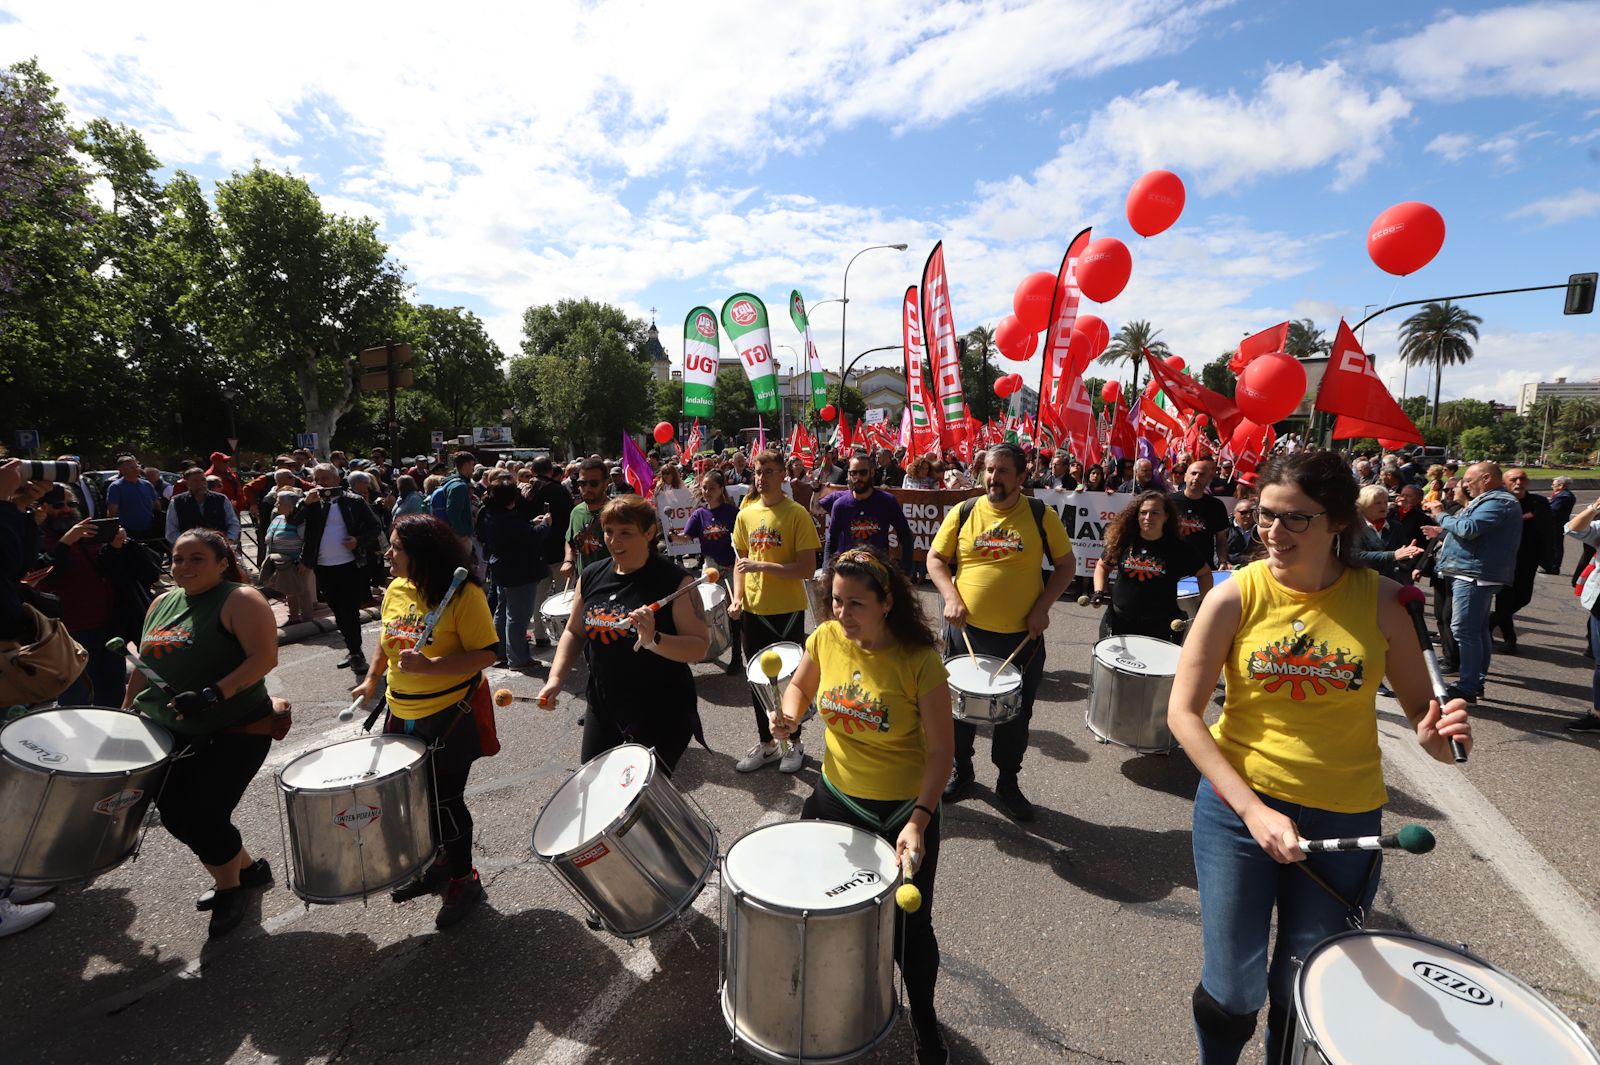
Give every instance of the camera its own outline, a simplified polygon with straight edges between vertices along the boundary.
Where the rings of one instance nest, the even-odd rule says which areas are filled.
[[[79,480],[80,468],[79,463],[67,461],[45,461],[23,460],[19,464],[19,470],[23,481],[42,482],[58,482],[75,483]]]

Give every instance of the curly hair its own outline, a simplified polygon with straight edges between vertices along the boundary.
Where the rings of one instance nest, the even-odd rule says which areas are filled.
[[[1140,539],[1139,524],[1139,514],[1144,503],[1154,500],[1161,503],[1165,516],[1162,539],[1178,541],[1179,517],[1175,506],[1169,496],[1162,492],[1147,491],[1139,494],[1120,511],[1107,528],[1103,557],[1107,567],[1114,567],[1120,564],[1126,551]]]
[[[420,592],[430,609],[442,601],[458,567],[467,569],[469,583],[481,584],[465,544],[443,520],[428,514],[414,514],[401,517],[394,522],[392,533],[399,541],[409,560],[408,578]]]
[[[898,642],[911,647],[929,647],[938,645],[938,636],[923,611],[921,602],[906,576],[875,547],[863,544],[840,553],[830,560],[823,572],[824,587],[831,591],[835,574],[864,582],[880,602],[892,596],[892,605],[886,618],[886,626]]]

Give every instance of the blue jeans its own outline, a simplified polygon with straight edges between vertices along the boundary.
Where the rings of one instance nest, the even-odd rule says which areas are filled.
[[[1492,649],[1489,619],[1498,585],[1481,586],[1471,581],[1457,579],[1453,582],[1451,630],[1459,649],[1459,689],[1475,696],[1482,696],[1486,684]]]
[[[1196,794],[1193,817],[1193,848],[1202,913],[1204,952],[1201,985],[1221,1009],[1238,1018],[1253,1018],[1264,1002],[1271,1001],[1267,1029],[1268,1062],[1290,1029],[1292,959],[1304,959],[1318,942],[1347,928],[1348,909],[1297,867],[1276,862],[1261,849],[1242,820],[1216,794],[1209,781],[1202,779]],[[1368,910],[1377,890],[1380,851],[1322,852],[1309,859],[1310,868],[1343,897]],[[1336,813],[1261,796],[1264,802],[1294,820],[1303,839],[1378,834],[1382,808],[1355,814]],[[1250,1038],[1228,1038],[1201,1027],[1196,1013],[1201,1065],[1236,1063]],[[1268,943],[1274,907],[1277,911],[1278,934],[1268,963]]]
[[[1592,705],[1596,711],[1600,711],[1600,618],[1591,612],[1588,619],[1588,637],[1591,653],[1595,655],[1595,665],[1592,682]]]
[[[533,612],[537,586],[537,581],[524,584],[495,586],[496,598],[494,613],[495,626],[505,658],[512,667],[524,666],[533,661],[528,639],[528,626]]]

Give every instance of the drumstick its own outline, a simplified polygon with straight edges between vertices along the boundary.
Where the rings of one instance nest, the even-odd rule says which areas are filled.
[[[721,576],[715,566],[708,566],[703,572],[699,582],[682,586],[669,595],[660,600],[650,603],[647,607],[653,612],[658,612],[662,607],[702,584],[716,584]]]
[[[419,651],[431,640],[435,627],[452,600],[455,593],[467,581],[468,573],[466,567],[457,567],[452,576],[451,581],[439,604],[425,616],[423,629],[416,641],[412,644],[412,649]],[[363,698],[358,698],[348,707],[339,713],[338,718],[341,722],[351,720],[356,711],[363,706]]]
[[[1173,633],[1182,633],[1186,628],[1189,622],[1184,618],[1174,618],[1170,624],[1170,628]]]
[[[924,904],[921,890],[911,881],[920,863],[920,853],[908,849],[901,857],[903,882],[895,893],[896,904],[906,913],[914,913]]]
[[[973,664],[976,665],[976,657],[965,626],[961,627],[961,634],[970,658]]]
[[[1407,585],[1399,589],[1398,598],[1410,617],[1422,650],[1425,663],[1435,698],[1439,704],[1442,715],[1449,698],[1422,610],[1422,604],[1426,597],[1425,593],[1414,585]],[[1454,761],[1459,764],[1467,762],[1468,758],[1466,750],[1459,740],[1452,736],[1450,744]]]
[[[1090,595],[1082,595],[1078,598],[1077,602],[1079,606],[1085,607],[1093,605],[1097,605],[1104,601],[1105,593],[1101,591],[1097,591]]]
[[[540,701],[534,696],[524,696],[514,695],[509,688],[500,688],[493,693],[493,702],[496,707],[504,708],[509,706],[516,701],[536,703]]]
[[[1033,638],[1030,634],[1020,643],[1017,647],[991,674],[991,680],[997,678],[1007,665],[1010,665],[1012,661],[1017,655]]]
[[[358,697],[346,708],[337,714],[337,720],[343,722],[351,720],[359,710],[363,709],[365,701],[364,697]],[[386,687],[386,682],[381,676],[379,682],[381,696],[382,689]]]
[[[759,664],[763,673],[766,677],[780,715],[783,713],[781,695],[777,687],[777,678],[782,668],[782,658],[776,651],[768,650],[761,655]],[[778,740],[779,748],[784,755],[789,755],[791,748],[787,740]]]
[[[1294,838],[1293,843],[1306,853],[1359,850],[1397,849],[1416,854],[1426,853],[1435,848],[1436,840],[1432,832],[1423,826],[1413,824],[1404,826],[1396,832],[1380,836],[1349,837],[1315,840]],[[1293,833],[1286,833],[1285,843],[1289,843]]]
[[[147,681],[170,701],[176,698],[177,694],[154,669],[135,651],[131,649],[128,641],[118,638],[110,638],[105,645],[106,652],[118,654],[126,658]],[[182,718],[181,714],[176,716]]]

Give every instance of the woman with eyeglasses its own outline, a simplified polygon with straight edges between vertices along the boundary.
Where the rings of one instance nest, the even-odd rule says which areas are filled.
[[[1120,511],[1107,530],[1103,555],[1096,563],[1093,575],[1094,594],[1091,601],[1097,607],[1104,603],[1108,581],[1115,575],[1110,608],[1101,622],[1100,639],[1115,635],[1138,635],[1179,642],[1170,625],[1184,614],[1178,603],[1179,580],[1192,575],[1197,578],[1202,602],[1213,586],[1212,571],[1201,556],[1179,536],[1179,515],[1169,495],[1155,491],[1142,493]]]
[[[1202,774],[1193,813],[1193,847],[1202,915],[1204,958],[1192,1008],[1202,1065],[1236,1062],[1255,1032],[1259,1007],[1268,1002],[1267,1061],[1278,1062],[1288,1033],[1293,961],[1370,907],[1378,887],[1379,851],[1322,852],[1308,859],[1296,839],[1378,835],[1386,795],[1379,755],[1375,697],[1386,675],[1420,745],[1439,762],[1452,762],[1450,739],[1472,745],[1465,701],[1434,702],[1417,635],[1392,582],[1353,564],[1361,525],[1355,480],[1335,452],[1301,453],[1272,459],[1261,472],[1257,518],[1267,557],[1240,569],[1203,602],[1182,651],[1167,714],[1172,733]],[[1203,718],[1220,672],[1227,672],[1222,717],[1208,729]],[[1275,907],[1278,939],[1268,944]]]

